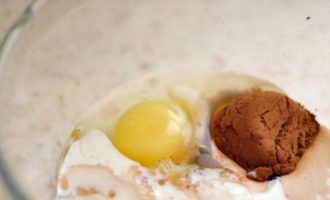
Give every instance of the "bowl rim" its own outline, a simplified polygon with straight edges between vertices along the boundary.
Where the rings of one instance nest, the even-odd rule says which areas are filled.
[[[40,9],[48,0],[33,0],[22,12],[19,16],[17,20],[12,24],[6,32],[3,38],[0,42],[0,77],[5,67],[5,62],[14,43],[16,39],[19,35],[21,31],[25,24],[29,21],[36,11]],[[5,186],[6,186],[9,192],[10,197],[16,200],[28,200],[29,198],[28,196],[18,184],[11,171],[9,166],[5,159],[4,154],[4,150],[0,143],[0,178],[2,178]],[[0,136],[1,138],[1,133]]]

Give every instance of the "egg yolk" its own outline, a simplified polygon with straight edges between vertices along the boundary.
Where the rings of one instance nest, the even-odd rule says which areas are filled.
[[[113,143],[119,151],[131,159],[137,161],[143,165],[149,167],[155,166],[161,162],[170,159],[177,163],[181,163],[186,161],[188,157],[187,150],[192,137],[192,128],[187,115],[183,109],[174,103],[155,101],[140,104],[132,108],[123,114],[116,127],[112,139]]]

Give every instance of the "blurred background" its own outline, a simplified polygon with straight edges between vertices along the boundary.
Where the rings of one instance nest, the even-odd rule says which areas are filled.
[[[11,24],[15,23],[14,22],[25,8],[32,0],[0,0],[0,40],[1,42],[5,35]],[[2,179],[0,179],[0,199],[3,200],[9,200],[11,199],[8,194],[6,189],[2,181]]]

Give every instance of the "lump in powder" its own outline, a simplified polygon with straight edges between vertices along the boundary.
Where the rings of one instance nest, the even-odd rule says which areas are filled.
[[[319,131],[319,123],[315,120],[315,116],[305,109],[299,104],[288,97],[282,94],[274,92],[265,92],[258,91],[241,96],[235,99],[222,109],[214,113],[211,122],[211,135],[217,147],[228,157],[247,170],[247,176],[251,179],[258,181],[264,181],[273,176],[283,175],[291,173],[304,153],[314,140]]]

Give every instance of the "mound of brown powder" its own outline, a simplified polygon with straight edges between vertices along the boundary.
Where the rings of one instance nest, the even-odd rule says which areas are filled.
[[[315,120],[315,116],[308,111],[304,109],[301,105],[282,94],[274,92],[256,92],[244,95],[235,99],[223,109],[214,113],[211,122],[211,135],[217,146],[225,155],[236,162],[248,172],[247,176],[252,179],[258,181],[264,181],[273,176],[284,175],[292,172],[295,168],[299,160],[314,140],[319,131],[319,123]]]

